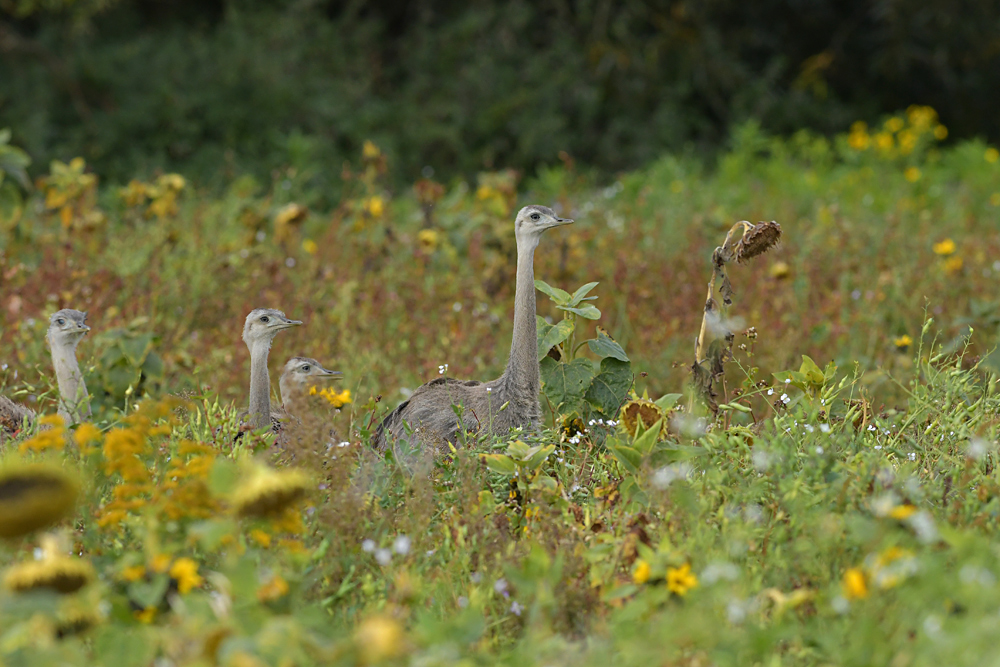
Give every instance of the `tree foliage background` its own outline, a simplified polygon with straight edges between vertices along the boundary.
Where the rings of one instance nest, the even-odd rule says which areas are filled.
[[[410,182],[430,165],[439,178],[510,166],[525,168],[558,161],[561,150],[579,163],[607,171],[634,167],[668,151],[711,149],[725,142],[730,126],[757,117],[767,131],[786,133],[806,126],[826,133],[915,103],[933,105],[954,137],[1000,138],[997,92],[1000,88],[1000,0],[896,0],[707,0],[699,2],[639,0],[419,0],[414,2],[289,0],[0,0],[0,126],[10,126],[41,169],[52,159],[82,155],[103,177],[121,181],[160,170],[182,171],[204,181],[249,171],[264,174],[279,164],[309,169],[321,181],[338,177],[344,157],[356,155],[364,139],[373,139],[389,153],[401,181]]]

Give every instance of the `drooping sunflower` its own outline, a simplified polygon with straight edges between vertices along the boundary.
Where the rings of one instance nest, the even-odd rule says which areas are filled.
[[[667,429],[666,414],[662,408],[655,403],[646,399],[639,398],[628,401],[622,408],[620,414],[621,425],[628,434],[635,436],[640,420],[644,429],[649,429],[659,421],[664,420],[662,427],[664,434]]]
[[[73,511],[79,489],[74,479],[61,468],[49,464],[38,463],[29,465],[18,464],[7,466],[0,470],[0,537],[16,538],[57,522]]]
[[[233,494],[232,501],[233,507],[237,515],[245,517],[259,517],[274,516],[305,497],[309,489],[309,478],[302,472],[295,470],[287,470],[277,471],[260,465],[254,470],[248,483],[241,487]]]
[[[64,595],[75,592],[92,581],[95,575],[93,568],[88,562],[59,554],[48,554],[43,559],[16,564],[8,568],[4,576],[4,586],[9,590],[16,593],[22,593],[34,590],[50,589]]]

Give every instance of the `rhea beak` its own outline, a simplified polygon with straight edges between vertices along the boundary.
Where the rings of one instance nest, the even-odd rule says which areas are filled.
[[[332,380],[341,379],[342,375],[341,371],[332,371],[324,368],[322,371],[322,377],[325,379],[330,379]]]
[[[302,325],[304,323],[301,321],[285,319],[277,324],[277,328],[280,330]]]
[[[575,221],[572,219],[560,218],[556,218],[552,226],[561,226],[571,224]]]

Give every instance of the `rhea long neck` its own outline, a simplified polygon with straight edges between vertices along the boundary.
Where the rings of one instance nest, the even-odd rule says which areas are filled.
[[[537,350],[536,315],[536,302],[534,282],[533,262],[534,252],[537,246],[537,239],[529,239],[518,243],[517,254],[517,268],[515,288],[513,334],[509,360],[503,376],[505,388],[536,398],[540,387],[540,380]]]
[[[251,371],[249,405],[250,424],[254,430],[270,426],[270,382],[268,368],[268,355],[270,347],[270,340],[256,342],[249,347],[251,355]]]
[[[58,413],[68,424],[77,423],[90,418],[91,412],[88,392],[76,356],[76,348],[78,341],[63,343],[49,342],[60,395]]]

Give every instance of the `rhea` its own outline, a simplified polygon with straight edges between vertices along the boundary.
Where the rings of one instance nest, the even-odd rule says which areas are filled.
[[[517,256],[512,343],[506,369],[500,377],[489,382],[463,381],[447,377],[436,379],[419,387],[408,399],[387,415],[376,430],[375,446],[383,451],[395,441],[404,439],[422,447],[446,448],[447,443],[458,444],[458,438],[462,431],[504,436],[513,427],[536,428],[542,415],[539,402],[540,378],[536,335],[536,308],[533,265],[534,254],[542,235],[547,229],[572,223],[570,219],[561,218],[550,208],[531,204],[520,210],[514,222]]]
[[[316,359],[296,356],[290,359],[285,365],[279,379],[279,387],[283,410],[288,415],[294,415],[301,410],[297,404],[300,400],[309,390],[307,384],[316,381],[340,379],[342,372],[325,369]]]
[[[242,337],[250,352],[251,364],[249,402],[249,422],[252,429],[262,429],[272,425],[272,413],[270,399],[270,378],[268,370],[268,355],[275,336],[282,330],[301,325],[301,321],[288,319],[280,310],[258,308],[249,313],[246,319]]]
[[[91,416],[88,392],[76,356],[76,349],[80,341],[91,329],[85,322],[88,313],[70,309],[64,309],[52,314],[46,335],[55,371],[59,393],[58,414],[68,423],[81,422]],[[35,421],[35,412],[29,408],[0,395],[0,433],[5,439],[15,437],[26,427]]]

